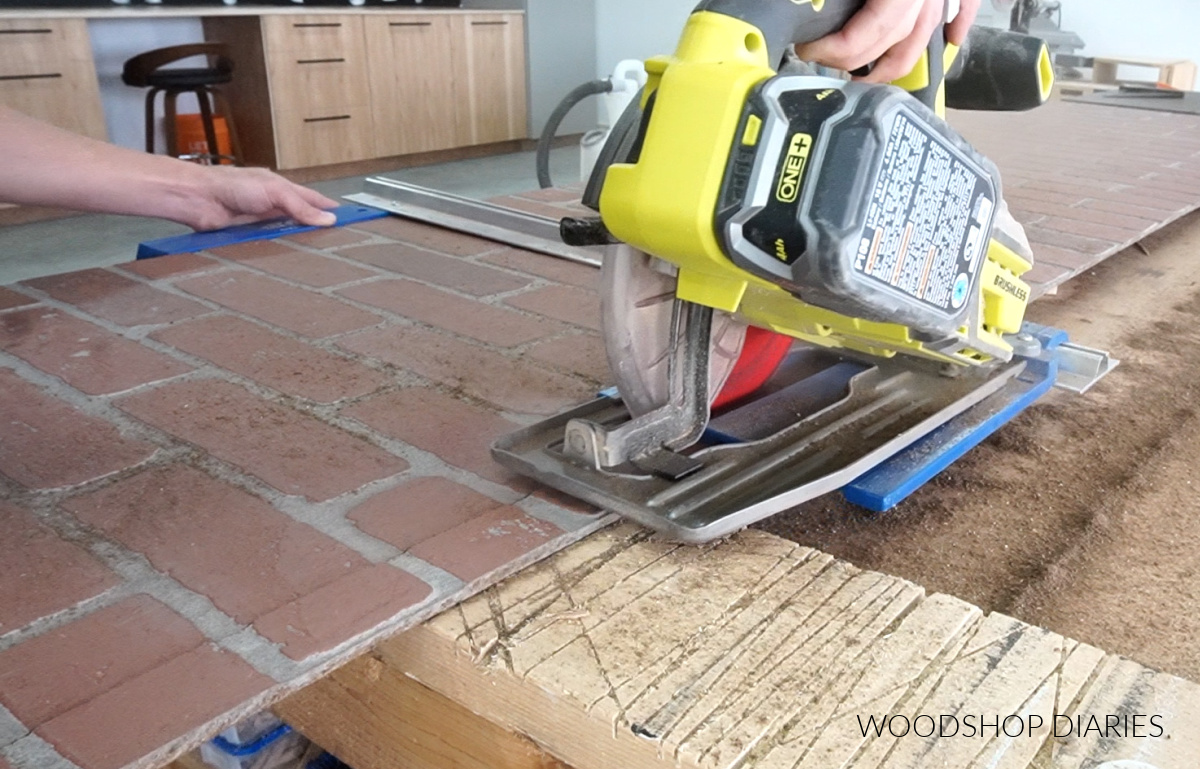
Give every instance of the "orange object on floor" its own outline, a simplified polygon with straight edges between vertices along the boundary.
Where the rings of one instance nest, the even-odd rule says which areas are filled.
[[[213,115],[214,131],[217,143],[217,149],[214,153],[208,146],[201,114],[197,113],[178,114],[175,119],[178,151],[183,155],[221,155],[219,164],[233,164],[233,151],[226,119],[220,115]]]

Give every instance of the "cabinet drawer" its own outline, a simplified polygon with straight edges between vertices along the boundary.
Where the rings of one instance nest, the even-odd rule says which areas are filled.
[[[106,141],[106,129],[96,84],[63,77],[33,77],[29,78],[0,78],[0,103],[25,114],[33,116],[70,131]]]
[[[0,19],[0,103],[68,130],[105,141],[107,135],[86,21],[82,19]]]
[[[69,20],[39,19],[24,20],[0,20],[0,78],[61,75],[74,68],[79,57],[72,52],[80,42],[81,23],[76,24]],[[83,51],[90,56],[90,45]],[[85,29],[83,40],[87,41]]]
[[[278,165],[280,169],[299,168],[357,161],[375,156],[372,123],[369,106],[358,106],[351,108],[307,117],[295,114],[276,116]]]
[[[453,62],[457,59],[451,17],[426,14],[389,14],[366,19],[365,25],[367,48],[373,60],[369,72],[374,110],[376,134],[376,148],[381,155],[388,156],[447,149],[461,145],[458,137],[460,92],[464,88],[456,83]]]
[[[337,57],[321,58],[291,58],[273,63],[270,74],[272,86],[274,107],[277,112],[296,112],[309,116],[313,111],[324,112],[369,103],[370,95],[364,63],[356,51],[350,58]]]
[[[281,15],[262,17],[264,39],[267,45],[267,56],[272,57],[290,55],[300,58],[314,59],[333,58],[360,53],[363,48],[363,21],[361,17],[337,15]]]

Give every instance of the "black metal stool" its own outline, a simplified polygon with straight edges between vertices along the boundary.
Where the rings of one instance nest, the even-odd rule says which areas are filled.
[[[155,153],[154,119],[157,94],[164,93],[165,132],[168,155],[215,163],[230,159],[235,165],[242,165],[241,147],[227,100],[216,86],[232,82],[233,63],[225,43],[198,43],[156,49],[136,56],[125,62],[122,77],[124,84],[134,87],[150,88],[146,98],[146,148],[149,153]],[[179,93],[194,93],[197,99],[208,148],[208,153],[183,155],[179,152],[176,121],[176,101]],[[218,146],[213,116],[215,107],[218,114],[224,117],[233,155],[222,155]],[[164,65],[195,56],[206,56],[208,67],[168,68]]]

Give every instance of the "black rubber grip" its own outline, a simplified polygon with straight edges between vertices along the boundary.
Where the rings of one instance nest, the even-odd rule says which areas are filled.
[[[696,7],[696,12],[707,11],[736,18],[755,27],[762,33],[767,45],[769,60],[773,66],[778,67],[788,47],[817,40],[841,29],[865,4],[865,0],[824,0],[818,12],[812,2],[796,2],[792,0],[705,0]],[[945,51],[944,25],[939,25],[932,36],[928,46],[929,85],[913,92],[914,96],[932,109],[936,108],[938,95],[945,75],[943,64]]]
[[[1046,83],[1047,76],[1052,77],[1052,73],[1044,71],[1045,44],[1041,39],[1016,32],[980,27],[971,30],[958,61],[947,78],[946,90],[947,106],[958,109],[989,111],[1025,111],[1041,105],[1052,82]]]
[[[707,11],[729,16],[747,22],[761,31],[766,41],[770,60],[773,66],[778,66],[788,46],[814,41],[841,29],[849,19],[865,5],[866,0],[825,0],[820,11],[815,10],[811,2],[798,4],[792,0],[704,0],[695,8],[696,12]]]

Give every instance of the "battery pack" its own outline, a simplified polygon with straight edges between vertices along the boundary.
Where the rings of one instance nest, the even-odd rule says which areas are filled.
[[[903,90],[823,77],[780,75],[759,84],[748,100],[726,171],[716,211],[716,229],[724,251],[737,266],[784,288],[808,304],[852,317],[903,324],[929,340],[956,335],[974,306],[1000,195],[999,171],[932,111]]]

